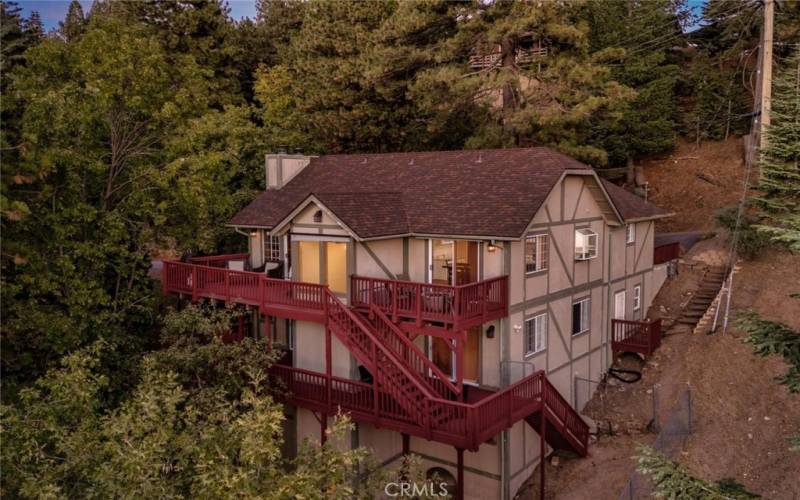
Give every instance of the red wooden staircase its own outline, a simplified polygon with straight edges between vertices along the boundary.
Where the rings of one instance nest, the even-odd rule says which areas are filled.
[[[309,370],[276,364],[269,371],[286,388],[276,396],[290,404],[332,416],[340,410],[350,414],[354,420],[474,451],[497,434],[524,419],[539,432],[545,418],[545,441],[554,448],[569,449],[583,455],[587,454],[588,426],[548,381],[543,371],[536,372],[500,390],[466,402],[462,385],[453,383],[408,337],[395,321],[411,321],[417,324],[432,321],[463,327],[507,315],[506,276],[460,287],[441,287],[429,291],[430,286],[407,282],[387,283],[372,279],[354,278],[354,305],[350,308],[324,285],[268,278],[262,274],[228,269],[211,261],[200,264],[166,261],[162,275],[163,292],[183,295],[196,300],[201,297],[257,307],[261,314],[325,324],[328,332],[340,340],[373,377],[372,384]]]
[[[350,412],[355,420],[364,420],[380,426],[454,445],[460,448],[473,450],[519,420],[526,419],[538,432],[541,415],[545,416],[548,425],[545,440],[554,448],[569,449],[581,455],[587,452],[588,426],[549,382],[541,370],[474,403],[455,401],[460,392],[379,308],[373,308],[369,317],[362,316],[347,306],[335,295],[326,289],[327,328],[351,351],[356,358],[373,376],[373,384],[362,384],[360,398],[347,397],[341,390],[332,390],[332,386],[350,382],[333,376],[311,381],[304,370],[280,366],[274,371],[291,391],[299,391],[301,399],[295,399],[293,392],[286,396],[289,402],[305,407],[303,399],[311,395],[324,395],[327,399],[314,401],[313,407],[328,414],[335,414],[339,407]],[[326,391],[311,386],[320,384],[329,386]],[[367,395],[368,387],[373,393]]]

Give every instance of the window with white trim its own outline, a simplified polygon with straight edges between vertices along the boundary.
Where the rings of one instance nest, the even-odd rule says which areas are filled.
[[[587,298],[572,304],[572,335],[577,335],[585,332],[590,329],[590,298]]]
[[[531,273],[541,271],[547,269],[548,253],[548,239],[546,234],[526,236],[525,247],[525,269],[526,273]]]
[[[640,309],[641,307],[641,285],[636,285],[633,289],[633,310],[636,311]]]
[[[281,259],[280,242],[281,236],[272,236],[266,233],[264,235],[264,257],[265,261],[280,261]]]
[[[635,242],[635,224],[630,224],[626,225],[626,243],[630,244]]]
[[[547,315],[544,313],[525,320],[525,330],[524,347],[526,356],[536,354],[546,349],[547,326]]]
[[[575,260],[588,260],[597,256],[597,245],[598,235],[590,229],[585,228],[575,230]]]

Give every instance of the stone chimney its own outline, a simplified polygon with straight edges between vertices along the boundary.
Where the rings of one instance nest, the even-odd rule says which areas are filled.
[[[280,189],[308,165],[313,157],[300,154],[287,154],[284,149],[277,153],[265,155],[265,167],[266,189]]]

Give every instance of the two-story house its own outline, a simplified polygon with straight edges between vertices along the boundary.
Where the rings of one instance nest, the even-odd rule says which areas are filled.
[[[405,453],[421,456],[427,469],[453,478],[456,498],[511,498],[549,449],[564,448],[586,456],[589,430],[579,412],[589,395],[575,393],[575,378],[600,380],[612,362],[613,352],[632,342],[632,350],[647,353],[660,334],[657,324],[646,321],[646,311],[666,275],[665,265],[653,266],[654,221],[667,213],[599,177],[589,166],[546,148],[319,156],[266,155],[266,190],[229,222],[248,239],[249,253],[164,263],[164,292],[245,304],[252,308],[254,331],[291,351],[271,373],[285,384],[287,454],[305,437],[325,439],[325,428],[338,410],[349,413],[356,424],[349,445],[369,447],[385,466],[395,466]]]

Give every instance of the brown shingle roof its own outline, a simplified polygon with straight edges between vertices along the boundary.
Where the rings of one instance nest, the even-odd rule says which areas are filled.
[[[280,190],[267,190],[230,220],[231,225],[273,228],[312,193],[361,238],[371,238],[396,234],[438,234],[442,235],[519,238],[553,186],[565,170],[585,170],[591,168],[577,161],[547,148],[532,148],[375,154],[332,155],[313,158],[309,165]],[[630,213],[650,213],[658,210],[635,197],[638,203],[617,193],[611,195],[615,204],[618,195]]]
[[[611,198],[617,210],[625,221],[641,219],[664,217],[670,215],[668,212],[650,203],[647,203],[638,196],[602,178],[603,185]]]

